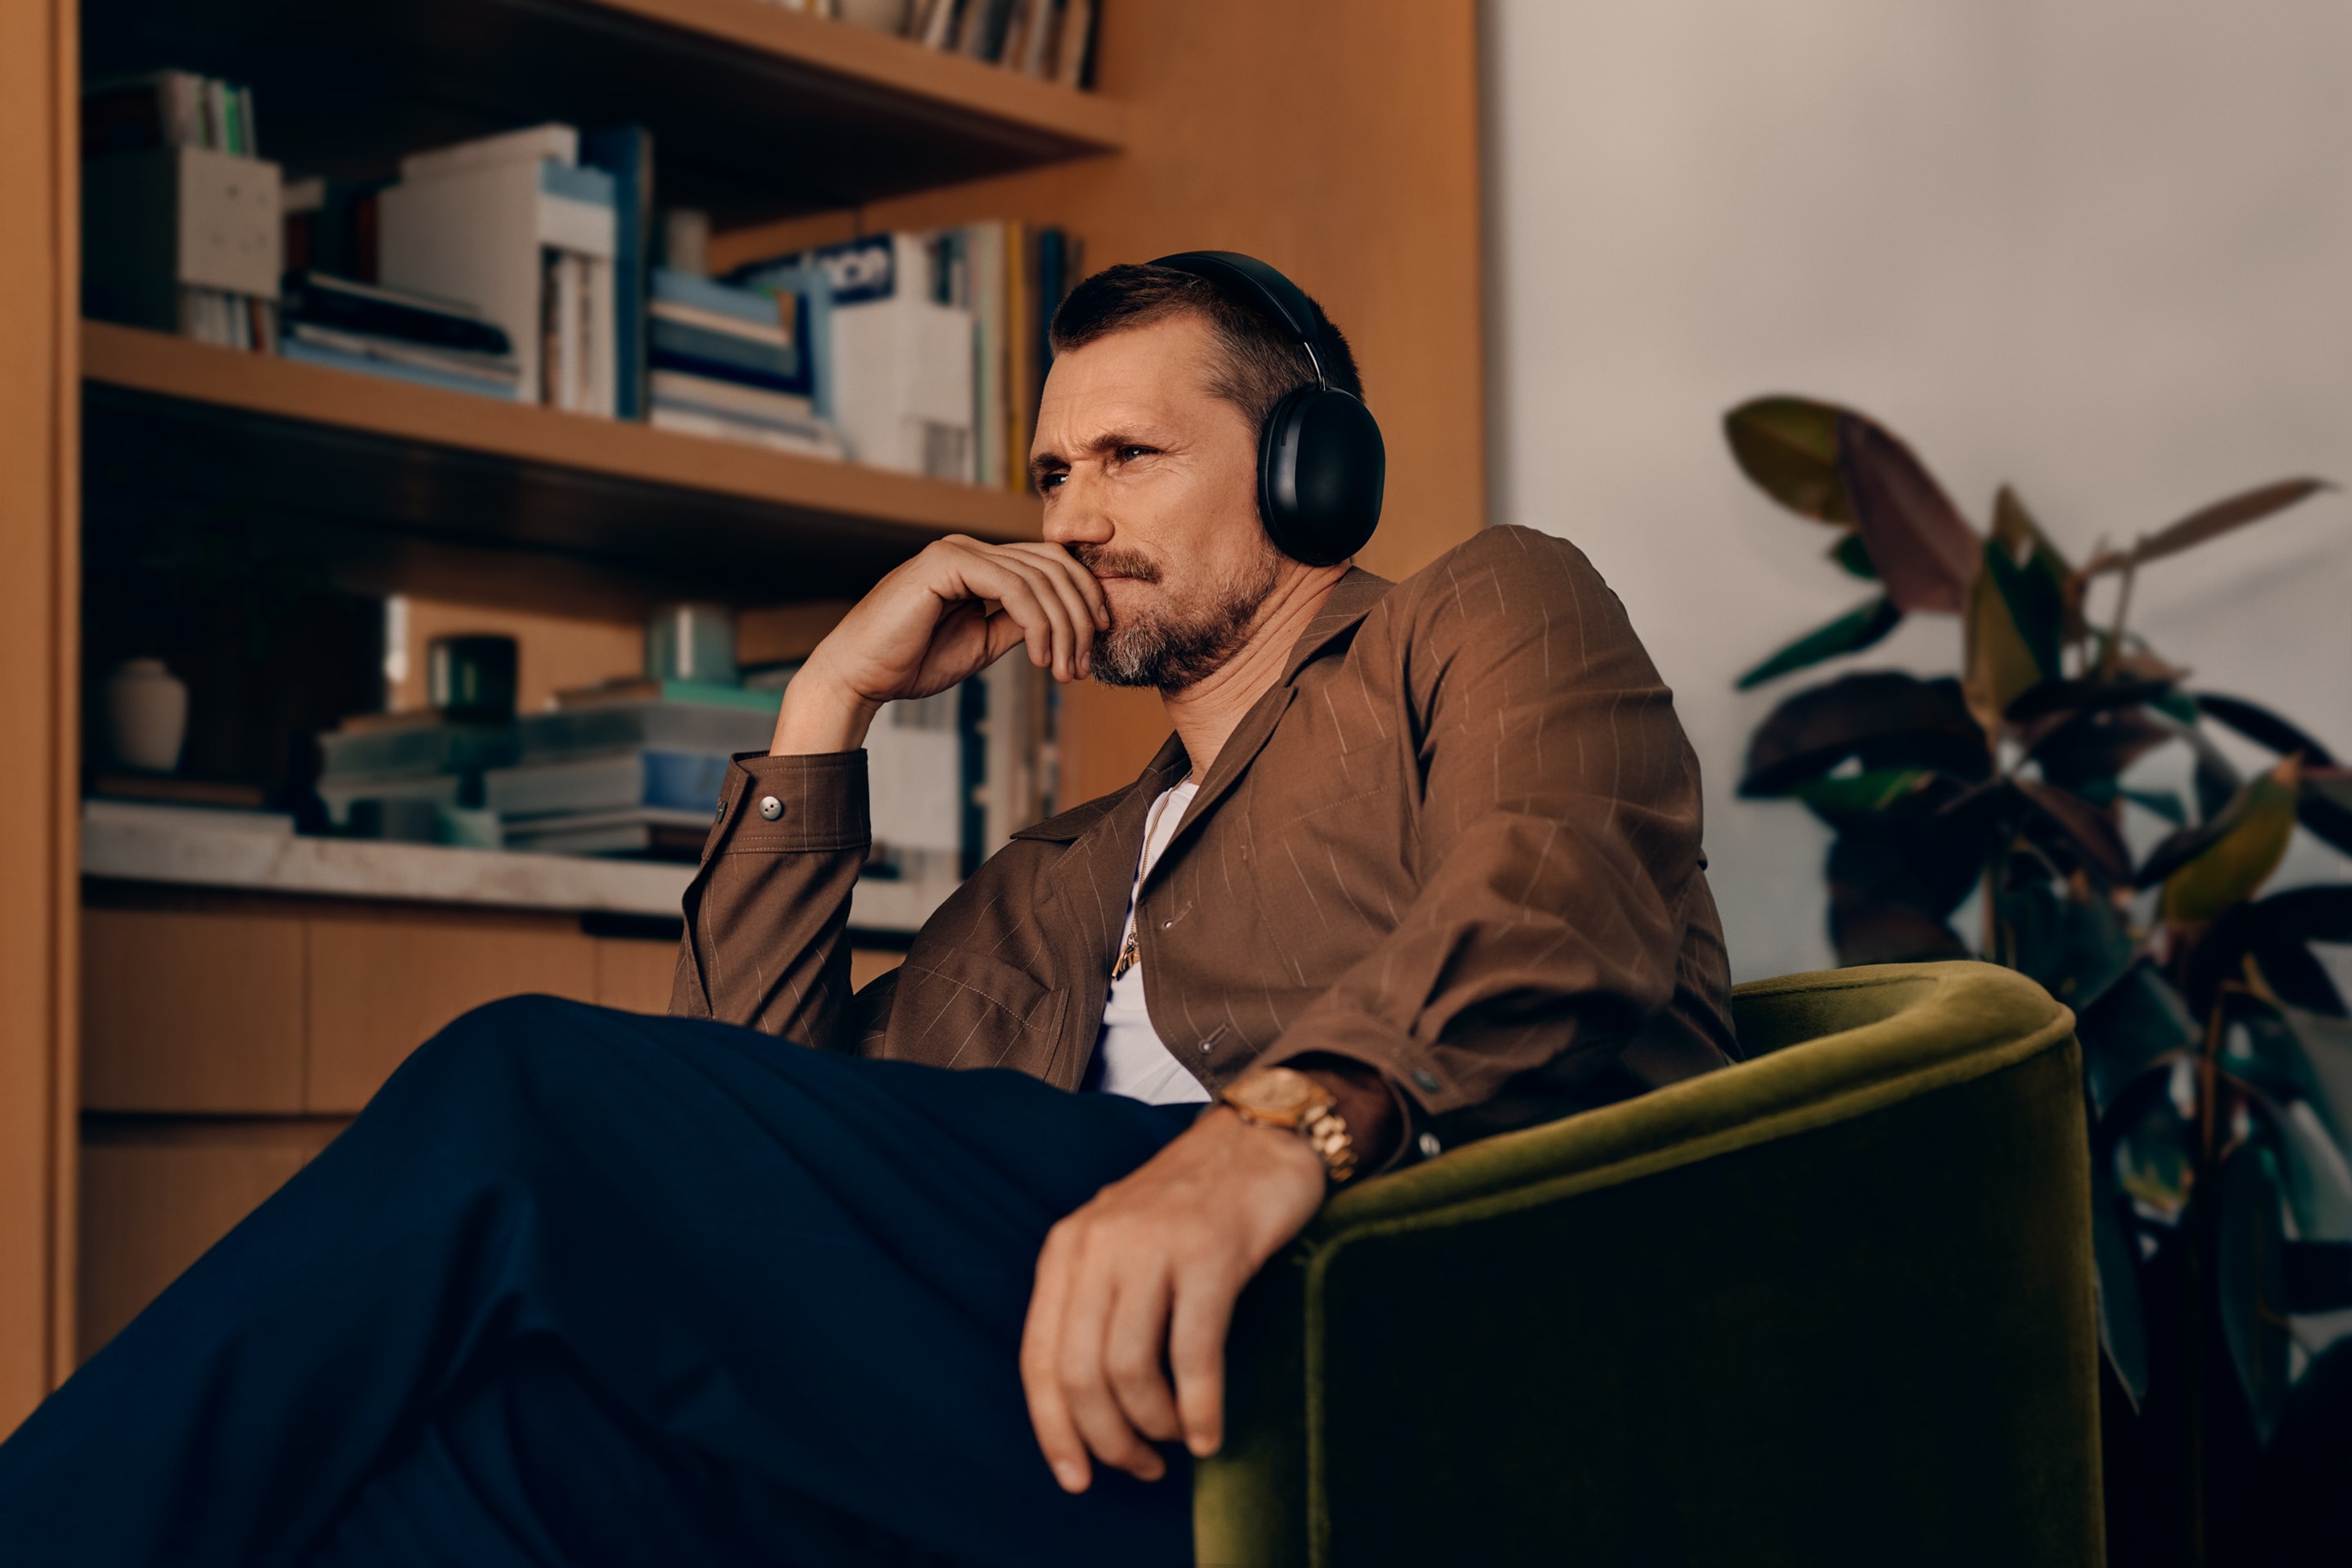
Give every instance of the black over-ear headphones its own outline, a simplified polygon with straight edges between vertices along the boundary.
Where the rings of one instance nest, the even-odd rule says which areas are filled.
[[[1277,550],[1308,565],[1331,565],[1352,555],[1369,541],[1379,521],[1384,489],[1385,450],[1377,422],[1360,398],[1328,384],[1320,351],[1328,326],[1311,299],[1276,268],[1244,254],[1192,250],[1160,258],[1150,264],[1203,278],[1236,302],[1268,316],[1299,341],[1316,371],[1317,385],[1300,387],[1286,395],[1269,412],[1259,435],[1259,508],[1264,525]]]

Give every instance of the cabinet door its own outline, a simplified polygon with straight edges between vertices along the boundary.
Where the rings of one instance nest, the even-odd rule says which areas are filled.
[[[596,1000],[601,1005],[645,1014],[662,1015],[667,1010],[678,950],[677,942],[629,938],[594,938],[596,959]]]
[[[300,1119],[119,1125],[100,1117],[84,1128],[79,1178],[78,1359],[87,1360],[195,1259],[277,1189],[341,1131],[342,1121]]]
[[[81,944],[83,1046],[81,1102],[88,1110],[154,1112],[256,1113],[299,1111],[303,1104],[303,921],[285,916],[84,909]]]
[[[541,992],[586,1002],[596,998],[594,940],[574,931],[509,929],[457,921],[323,920],[310,921],[308,1109],[315,1113],[345,1113],[358,1110],[410,1051],[464,1012],[503,996]]]

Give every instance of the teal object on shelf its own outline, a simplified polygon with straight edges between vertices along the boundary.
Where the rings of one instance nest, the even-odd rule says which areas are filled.
[[[1621,1104],[1478,1143],[1340,1194],[1244,1295],[1228,1348],[1228,1443],[1195,1470],[1196,1553],[1204,1568],[1559,1563],[1580,1565],[2095,1564],[2104,1560],[2088,1152],[2073,1016],[2022,975],[1983,964],[1953,963],[1861,968],[1757,983],[1734,992],[1744,1063]]]

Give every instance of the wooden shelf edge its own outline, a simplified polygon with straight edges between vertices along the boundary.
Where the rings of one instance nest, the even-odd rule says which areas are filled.
[[[760,0],[592,0],[603,8],[721,40],[864,83],[890,93],[1032,128],[1083,148],[1104,153],[1120,151],[1126,140],[1125,106],[1093,92],[1076,90],[963,57],[925,47],[910,40]]]
[[[1040,537],[1039,508],[1034,497],[936,480],[857,464],[803,458],[751,446],[659,430],[637,422],[593,418],[209,345],[144,329],[85,320],[80,329],[83,379],[158,395],[573,470],[946,533],[959,532],[1000,542]]]

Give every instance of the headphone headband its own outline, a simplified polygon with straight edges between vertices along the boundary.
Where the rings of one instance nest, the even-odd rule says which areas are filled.
[[[1279,270],[1256,258],[1235,252],[1202,250],[1175,253],[1154,259],[1150,265],[1203,278],[1240,302],[1255,305],[1290,331],[1307,351],[1321,385],[1329,386],[1318,349],[1325,331],[1325,321],[1310,298]]]

